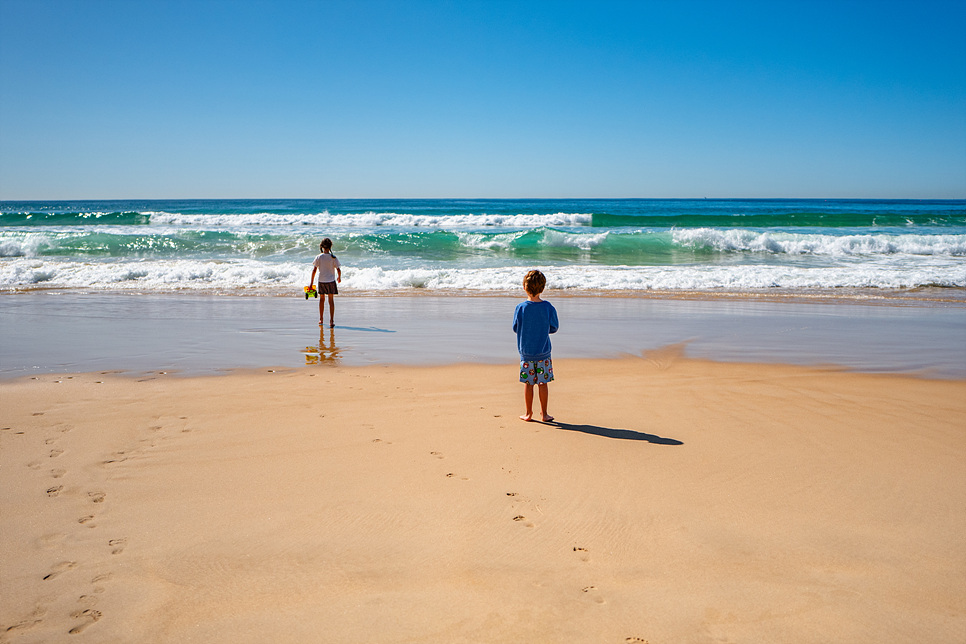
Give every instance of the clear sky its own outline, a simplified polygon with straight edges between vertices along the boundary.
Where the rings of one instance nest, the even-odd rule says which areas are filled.
[[[246,0],[0,0],[0,199],[175,198],[464,198],[683,197],[966,198],[966,3],[962,0],[791,1],[415,0],[250,1]]]

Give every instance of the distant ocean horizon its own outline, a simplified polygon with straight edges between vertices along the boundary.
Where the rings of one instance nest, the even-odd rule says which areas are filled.
[[[678,292],[801,294],[833,292],[844,297],[867,292],[899,293],[924,289],[946,289],[955,300],[966,294],[966,200],[680,199],[397,199],[385,200],[238,199],[204,200],[0,201],[0,292],[67,289],[95,292],[291,295],[307,284],[320,239],[329,237],[343,266],[342,291],[372,294],[412,293],[459,294],[516,293],[526,269],[539,268],[548,275],[548,288],[576,294]]]

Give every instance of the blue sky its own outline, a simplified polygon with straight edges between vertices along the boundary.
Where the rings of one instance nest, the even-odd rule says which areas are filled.
[[[655,197],[966,198],[966,1],[857,2],[541,1],[206,1],[0,0],[0,199],[177,198],[510,198]]]

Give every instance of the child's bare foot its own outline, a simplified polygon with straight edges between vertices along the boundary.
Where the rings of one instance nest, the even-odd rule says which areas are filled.
[[[532,413],[526,413],[528,414],[521,415],[519,418],[524,421],[528,422],[532,421]]]
[[[554,419],[554,417],[543,413],[542,417],[542,421],[546,423],[552,422]]]

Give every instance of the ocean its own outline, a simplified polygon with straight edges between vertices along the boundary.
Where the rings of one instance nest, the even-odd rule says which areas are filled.
[[[0,201],[0,293],[51,289],[90,292],[300,295],[321,239],[328,236],[343,267],[342,292],[365,294],[518,294],[524,271],[538,267],[548,275],[548,289],[581,295],[707,292],[715,293],[820,294],[861,298],[873,293],[933,292],[955,300],[966,299],[966,201],[820,200],[192,200],[29,202]]]

